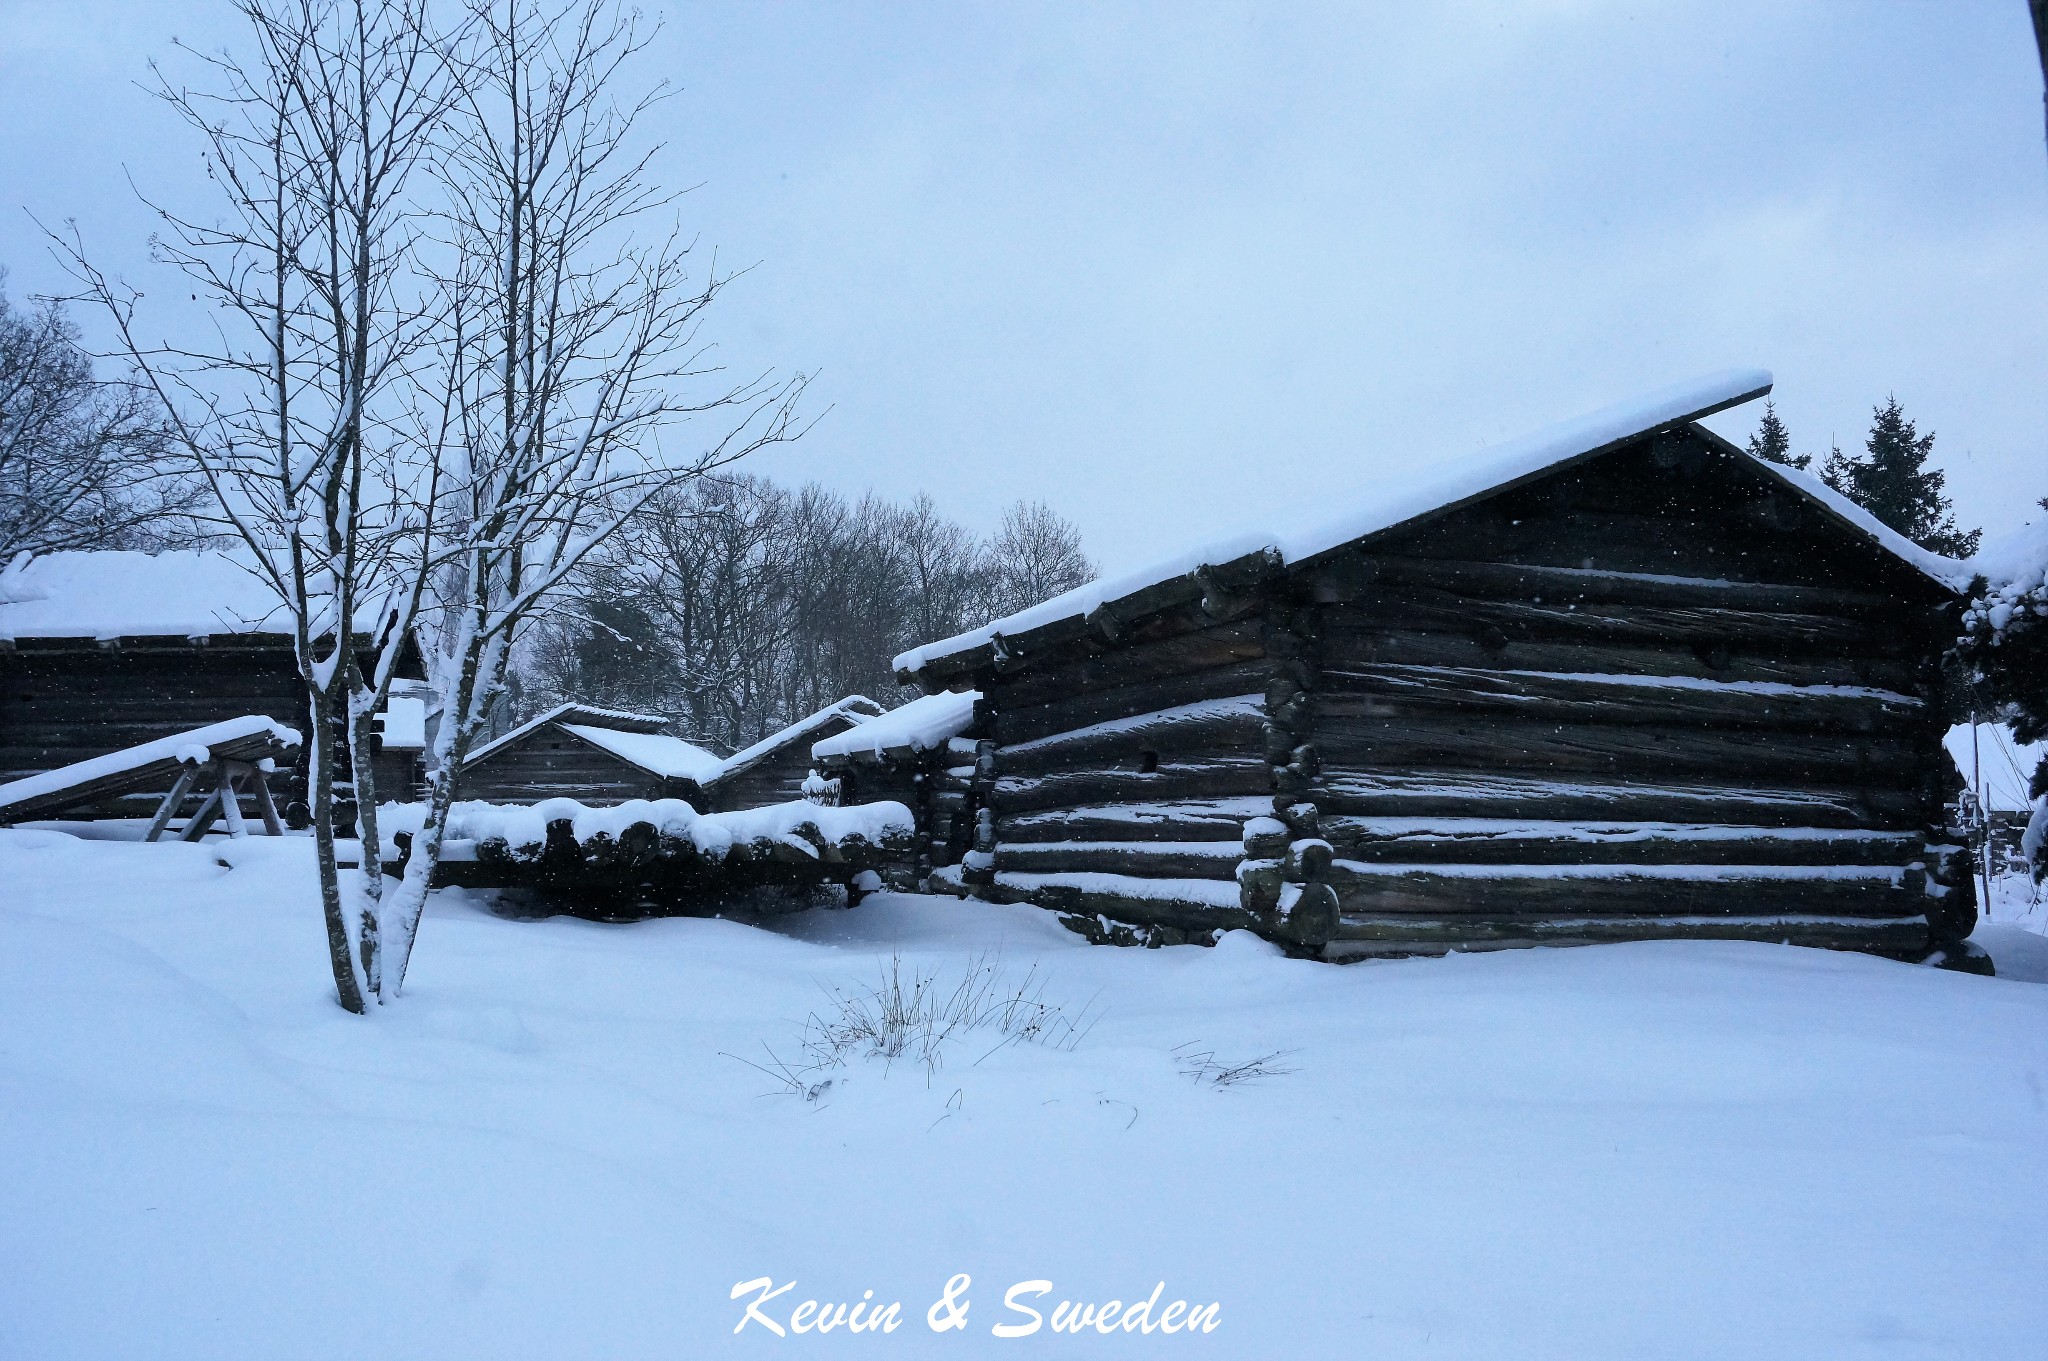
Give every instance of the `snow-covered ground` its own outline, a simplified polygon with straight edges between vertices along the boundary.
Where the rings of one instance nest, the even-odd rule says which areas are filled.
[[[365,1022],[331,1003],[304,841],[144,846],[19,830],[0,838],[0,1356],[25,1358],[652,1358],[816,1352],[940,1356],[1165,1353],[1230,1357],[2040,1357],[2048,1346],[2048,993],[2048,959],[1989,944],[2015,979],[1987,980],[1845,955],[1748,944],[1644,944],[1334,967],[1285,959],[1253,938],[1153,951],[1085,947],[1037,910],[895,896],[753,926],[707,919],[615,926],[495,917],[477,896],[438,895],[402,1003]],[[967,1036],[937,1069],[856,1059],[815,1102],[784,1093],[734,1056],[794,1055],[804,1015],[888,964],[953,980],[986,951],[1093,1027],[1071,1048]],[[1033,1279],[1059,1299],[1218,1303],[1213,1333],[992,1337],[1008,1286]],[[763,1310],[783,1322],[799,1300],[901,1302],[899,1331],[778,1338],[743,1317],[732,1286],[762,1277],[798,1284]],[[1222,1088],[1184,1075],[1199,1053],[1225,1064],[1278,1052],[1292,1071]],[[926,1312],[957,1273],[972,1276],[965,1332],[933,1333]],[[1991,934],[2048,944],[2009,920]]]

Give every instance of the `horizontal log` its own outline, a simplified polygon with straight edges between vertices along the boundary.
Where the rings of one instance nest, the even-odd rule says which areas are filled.
[[[1271,799],[1263,794],[1225,798],[1099,805],[999,816],[994,827],[1000,844],[1104,840],[1217,841],[1240,845],[1245,821],[1272,814]]]
[[[1035,775],[1076,767],[1106,767],[1140,759],[1148,752],[1156,759],[1182,758],[1191,753],[1256,751],[1265,726],[1264,698],[1257,694],[1237,694],[1109,720],[997,749],[997,775]]]
[[[1315,727],[1316,745],[1329,768],[1368,766],[1399,769],[1427,764],[1625,777],[1693,776],[1733,781],[1748,778],[1781,783],[1902,787],[1915,785],[1940,752],[1934,744],[1881,737],[1742,732],[1669,725],[1562,724],[1507,718],[1476,717],[1448,712],[1433,718],[1384,719],[1320,716]]]
[[[999,841],[994,855],[997,871],[1101,873],[1157,878],[1228,880],[1234,884],[1236,869],[1242,857],[1241,844],[1223,841],[1078,841],[1006,844]]]
[[[1021,708],[1010,705],[1007,697],[999,697],[991,734],[1006,747],[1014,747],[1109,722],[1265,690],[1269,663],[1259,660],[1178,675],[1132,685],[1076,693],[1050,703]]]
[[[1917,793],[1853,787],[1792,788],[1751,781],[1635,782],[1547,778],[1537,775],[1423,768],[1405,771],[1325,772],[1310,795],[1323,813],[1372,817],[1458,817],[1518,819],[1612,819],[1624,821],[1918,830],[1926,813]]]
[[[1258,620],[1244,620],[1195,630],[1157,641],[1133,641],[1113,646],[1098,654],[1064,662],[1049,662],[1015,675],[999,677],[987,692],[998,711],[1011,712],[1063,701],[1078,695],[1182,677],[1259,660],[1265,653]],[[1257,687],[1259,682],[1209,692],[1226,693]]]
[[[1340,917],[1335,938],[1323,948],[1322,958],[1333,961],[1439,954],[1462,951],[1676,939],[1741,940],[1866,952],[1901,958],[1916,958],[1932,947],[1925,917],[1856,919],[1788,914],[1745,917],[1643,917],[1600,919],[1570,918],[1548,921],[1519,918],[1495,919],[1439,919],[1353,915]]]
[[[1281,563],[1271,549],[1261,549],[1155,582],[1103,603],[1088,615],[1071,614],[928,661],[915,675],[899,673],[899,681],[938,688],[973,675],[992,685],[1002,675],[1033,667],[1076,660],[1128,639],[1147,641],[1195,632],[1249,611],[1253,603],[1247,591],[1279,570]]]
[[[1894,658],[1838,656],[1776,656],[1725,648],[1719,644],[1660,647],[1588,640],[1556,641],[1511,639],[1502,634],[1483,639],[1471,634],[1388,628],[1326,610],[1328,621],[1318,650],[1325,666],[1339,668],[1382,664],[1560,672],[1591,672],[1793,684],[1870,686],[1908,694],[1921,694],[1927,682],[1917,661]]]
[[[1474,599],[1428,587],[1371,585],[1358,588],[1344,600],[1349,623],[1526,640],[1580,640],[1753,651],[1774,655],[1840,655],[1900,658],[1924,652],[1925,641],[1897,625],[1825,614],[1635,605],[1591,605]]]
[[[989,806],[999,813],[1016,813],[1099,804],[1140,802],[1264,793],[1270,788],[1270,766],[1257,756],[1197,762],[1162,762],[1154,772],[1109,770],[1064,772],[1042,776],[999,777],[989,794]]]
[[[1318,681],[1318,710],[1321,715],[1381,718],[1417,718],[1447,711],[1505,714],[1564,723],[1663,724],[1832,733],[1876,734],[1910,727],[1948,726],[1919,698],[1873,687],[1801,687],[1782,684],[1606,674],[1383,665],[1345,670],[1326,669]]]
[[[1336,860],[1327,874],[1344,914],[1503,914],[1568,918],[1619,915],[1713,916],[1806,913],[1840,917],[1900,917],[1924,912],[1927,901],[1918,870],[1872,866],[1510,865],[1394,864]]]
[[[1327,813],[1320,820],[1320,834],[1346,859],[1367,862],[1497,864],[1855,865],[1902,866],[1920,858],[1925,844],[1918,833],[1861,829],[1539,819],[1365,818]]]
[[[1578,510],[1503,497],[1410,533],[1392,537],[1373,546],[1387,555],[1561,567],[1644,574],[1852,588],[1874,584],[1869,572],[1859,572],[1860,581],[1843,580],[1843,566],[1814,551],[1811,538],[1749,530],[1714,508],[1678,506],[1644,511]]]
[[[1063,912],[1101,916],[1144,925],[1169,925],[1189,929],[1256,929],[1269,925],[1240,905],[1237,884],[1205,879],[1150,879],[1110,874],[1062,874],[998,871],[982,895],[999,902],[1025,902]]]
[[[1311,585],[1346,585],[1353,590],[1375,584],[1426,587],[1473,598],[1559,604],[1644,605],[1693,609],[1731,609],[1754,612],[1824,614],[1894,623],[1915,605],[1892,595],[1872,591],[1703,577],[1494,562],[1417,558],[1356,553],[1321,564],[1309,578]]]

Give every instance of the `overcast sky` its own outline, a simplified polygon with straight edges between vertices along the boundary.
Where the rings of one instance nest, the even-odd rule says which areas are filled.
[[[986,529],[1015,498],[1043,498],[1079,522],[1096,557],[1118,570],[1196,540],[1330,512],[1385,471],[1477,447],[1710,369],[1767,366],[1797,450],[1861,443],[1872,405],[1892,392],[1937,442],[1964,523],[2014,528],[2048,490],[2048,173],[2039,68],[2022,0],[1826,4],[1656,3],[915,5],[889,4],[674,4],[640,75],[682,87],[660,115],[668,182],[698,185],[684,211],[723,262],[759,265],[727,294],[714,328],[734,369],[818,370],[812,407],[831,410],[801,444],[761,460],[760,471],[902,498],[926,489],[959,519]],[[201,45],[238,42],[225,0],[0,0],[0,253],[15,297],[60,283],[27,215],[77,219],[95,253],[147,287],[146,220],[126,184],[191,192],[197,150],[136,85],[173,35]],[[1746,408],[1711,423],[1745,438],[1757,413]]]

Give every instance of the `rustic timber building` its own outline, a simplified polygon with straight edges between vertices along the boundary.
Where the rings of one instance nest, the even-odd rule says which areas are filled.
[[[1969,933],[1975,901],[1942,828],[1956,778],[1945,757],[1938,660],[1953,631],[1958,565],[1917,548],[1805,474],[1756,460],[1696,422],[1770,390],[1767,373],[1718,374],[1386,487],[1357,469],[1357,511],[1337,524],[1192,552],[1156,571],[1084,587],[995,624],[898,657],[899,678],[931,692],[976,688],[980,767],[957,751],[974,847],[936,875],[988,898],[1048,906],[1095,939],[1174,941],[1239,926],[1328,959],[1678,936],[1786,941],[1918,958]]]
[[[627,713],[570,703],[553,708],[475,750],[465,761],[457,785],[459,798],[527,804],[567,796],[591,806],[613,805],[635,799],[679,798],[702,812],[729,811],[797,800],[811,768],[810,747],[816,740],[845,732],[883,712],[879,704],[862,696],[849,696],[726,758],[666,733],[667,720],[658,716]]]
[[[837,785],[833,801],[847,805],[897,801],[912,810],[916,827],[908,857],[886,868],[896,888],[918,889],[927,885],[935,868],[960,864],[971,849],[977,792],[986,790],[993,775],[992,745],[963,737],[975,721],[979,693],[944,691],[919,698],[849,730],[815,741],[809,749],[814,768]]]
[[[114,551],[51,553],[9,573],[0,606],[0,784],[224,720],[258,714],[304,733],[308,723],[306,698],[296,670],[288,621],[268,588],[231,554],[191,551],[158,553]],[[405,722],[379,754],[379,789],[406,798],[416,782],[423,741],[416,722]],[[148,816],[164,791],[131,794],[117,805],[77,810],[79,815]],[[417,687],[425,684],[416,648],[398,671]],[[286,773],[281,798],[303,789],[303,776]],[[395,709],[425,706],[411,696]]]

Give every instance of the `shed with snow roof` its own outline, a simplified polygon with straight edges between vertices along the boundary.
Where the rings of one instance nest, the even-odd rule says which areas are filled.
[[[566,702],[546,711],[472,751],[463,764],[456,785],[459,798],[504,803],[531,803],[562,796],[595,807],[636,799],[676,798],[707,811],[705,788],[721,771],[719,756],[666,733],[667,719]]]
[[[1969,933],[1975,905],[1943,827],[1956,776],[1944,755],[1940,655],[1954,632],[1962,567],[1910,544],[1804,473],[1757,461],[1698,422],[1770,390],[1767,373],[1714,375],[1403,480],[1360,467],[1346,518],[1193,550],[1153,570],[1083,587],[1020,614],[898,657],[899,678],[933,692],[977,688],[992,771],[973,808],[975,851],[951,877],[981,896],[1046,905],[1095,938],[1175,940],[1240,926],[1328,959],[1677,936],[1787,941],[1917,957]]]
[[[895,802],[912,809],[916,827],[909,859],[897,866],[901,888],[925,888],[933,871],[960,865],[971,848],[977,810],[994,774],[992,760],[973,736],[979,693],[943,691],[914,700],[849,730],[814,742],[809,750],[816,770],[838,783],[838,802],[848,805]]]
[[[0,784],[229,719],[259,714],[305,733],[309,711],[294,657],[290,621],[272,589],[234,553],[87,551],[49,554],[0,573]],[[380,756],[379,789],[410,791],[424,739],[413,722],[400,724]],[[140,792],[96,812],[148,816],[161,790]],[[424,690],[424,670],[415,648],[400,666],[401,689]],[[405,718],[424,708],[416,694],[393,705]]]
[[[803,786],[813,767],[812,744],[848,732],[886,712],[881,704],[865,696],[852,694],[793,723],[726,758],[707,793],[716,811],[730,811],[795,801],[804,797]]]

